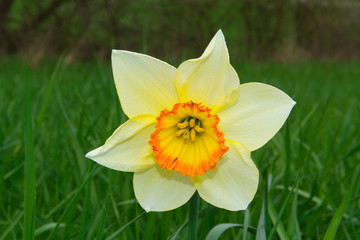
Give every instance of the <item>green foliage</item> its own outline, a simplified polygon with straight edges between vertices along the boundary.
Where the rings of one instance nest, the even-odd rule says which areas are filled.
[[[329,63],[301,62],[286,64],[275,63],[251,64],[234,64],[242,82],[254,81],[268,83],[285,91],[297,102],[286,124],[274,139],[251,155],[259,169],[261,178],[258,191],[248,211],[232,212],[211,207],[204,201],[200,200],[198,239],[205,239],[211,229],[219,224],[232,223],[244,227],[227,229],[219,239],[256,239],[252,231],[278,239],[323,239],[355,239],[360,233],[360,192],[358,174],[360,163],[360,120],[358,98],[360,94],[360,70],[358,61]],[[34,148],[33,157],[36,182],[35,239],[145,239],[183,239],[187,237],[187,215],[189,203],[171,212],[145,214],[137,203],[133,191],[131,173],[118,172],[98,165],[83,156],[90,150],[101,145],[126,118],[121,109],[113,81],[109,63],[77,63],[71,66],[57,65],[56,61],[49,61],[39,67],[29,69],[29,90],[32,97],[28,109],[32,111]],[[25,118],[29,124],[29,115],[23,116],[25,70],[23,62],[14,58],[7,58],[0,61],[0,78],[0,239],[21,239],[25,228],[22,220],[28,209],[24,201],[24,189],[33,184],[24,180],[25,160],[29,155],[29,150],[25,151],[23,125]]]
[[[294,1],[282,0],[229,0],[225,1],[215,0],[100,0],[85,1],[55,0],[37,1],[7,0],[0,3],[0,53],[11,54],[20,54],[37,63],[45,57],[56,56],[65,53],[67,62],[71,62],[77,59],[91,59],[95,54],[104,59],[108,59],[111,49],[116,48],[148,53],[154,56],[170,59],[188,58],[192,52],[201,53],[204,46],[219,28],[223,28],[233,58],[249,61],[269,60],[292,61],[300,59],[347,59],[360,57],[360,7],[360,3],[355,0]]]
[[[29,80],[28,74],[28,70],[26,67],[25,81],[24,102],[24,137],[25,153],[24,186],[24,224],[23,239],[28,240],[33,240],[34,238],[35,219],[36,205],[36,178],[35,167],[34,148],[34,144],[32,123],[31,102]]]

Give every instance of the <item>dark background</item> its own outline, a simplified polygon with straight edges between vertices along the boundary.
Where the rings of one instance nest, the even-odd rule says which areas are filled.
[[[354,0],[296,0],[292,1],[282,0],[246,0],[242,1],[236,0],[223,1],[217,0],[151,0],[74,0],[26,0],[2,0],[0,4],[0,55],[19,55],[36,65],[44,58],[59,56],[64,53],[67,64],[79,59],[84,60],[96,58],[109,60],[111,49],[116,48],[146,53],[162,59],[178,60],[199,56],[215,32],[221,27],[225,35],[232,58],[241,61],[289,61],[309,59],[322,60],[344,60],[360,58],[360,1]]]

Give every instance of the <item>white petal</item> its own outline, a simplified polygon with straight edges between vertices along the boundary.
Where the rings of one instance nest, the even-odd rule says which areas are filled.
[[[205,173],[204,175],[195,177],[193,180],[200,195],[204,200],[217,207],[233,211],[246,209],[248,205],[252,200],[257,190],[259,174],[257,169],[250,156],[250,151],[245,148],[242,144],[234,142],[225,142],[229,147],[229,149],[219,161],[213,170]]]
[[[178,102],[178,98],[174,83],[174,77],[177,69],[166,63],[147,55],[127,51],[113,50],[112,55],[112,65],[114,78],[118,94],[123,110],[129,118],[143,114],[150,114],[158,116],[163,109],[171,109],[174,104]]]
[[[230,105],[236,99],[238,94],[239,80],[237,74],[231,65],[230,66],[228,51],[222,31],[219,30],[209,44],[205,51],[200,58],[188,60],[180,65],[176,73],[175,79],[175,83],[179,96],[181,102],[193,101],[202,103],[216,112]]]
[[[147,212],[154,211],[168,211],[180,207],[188,201],[195,192],[195,187],[189,178],[176,171],[159,168],[161,167],[157,163],[155,166],[144,171],[135,173],[133,182],[135,195],[139,203]]]
[[[219,125],[219,129],[224,132],[224,138],[243,143],[250,151],[258,149],[270,140],[278,131],[283,125],[295,103],[289,96],[280,90],[269,85],[258,83],[248,83],[240,85],[240,86],[238,99],[229,107],[218,113],[220,120]]]
[[[151,147],[148,143],[151,134],[155,129],[156,118],[151,115],[140,115],[129,120],[119,127],[105,143],[103,146],[89,152],[86,157],[91,159],[104,166],[113,169],[121,171],[131,171],[129,172],[141,171],[156,164]]]

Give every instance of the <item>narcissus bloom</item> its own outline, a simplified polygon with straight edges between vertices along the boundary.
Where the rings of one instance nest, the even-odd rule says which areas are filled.
[[[121,171],[134,172],[133,181],[135,196],[142,207],[147,211],[164,211],[173,209],[185,204],[196,191],[206,201],[215,206],[230,210],[245,210],[257,191],[259,173],[249,154],[269,141],[283,125],[295,103],[289,96],[277,88],[262,83],[248,83],[240,85],[237,73],[230,64],[228,52],[223,34],[220,29],[214,37],[200,58],[185,61],[177,68],[152,57],[134,52],[114,50],[112,54],[112,66],[117,91],[123,110],[130,119],[117,129],[104,145],[88,153],[87,157],[106,167]]]

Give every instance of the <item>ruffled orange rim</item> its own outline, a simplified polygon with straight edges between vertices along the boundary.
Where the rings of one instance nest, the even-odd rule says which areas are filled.
[[[180,171],[185,176],[193,177],[197,175],[202,175],[208,170],[214,169],[218,161],[229,148],[225,144],[224,133],[218,129],[219,117],[211,114],[211,109],[200,103],[191,102],[179,103],[175,104],[171,111],[164,109],[157,118],[157,124],[154,131],[151,135],[151,139],[148,143],[152,146],[153,152],[157,161],[161,167],[170,170]],[[189,124],[182,124],[189,119],[196,119],[198,126],[197,131],[200,127],[202,131],[196,132],[196,137],[189,139],[189,137],[179,136],[179,131],[184,129],[189,133],[191,129],[195,132],[189,125],[186,130],[184,126]],[[195,129],[193,121],[192,127]]]

